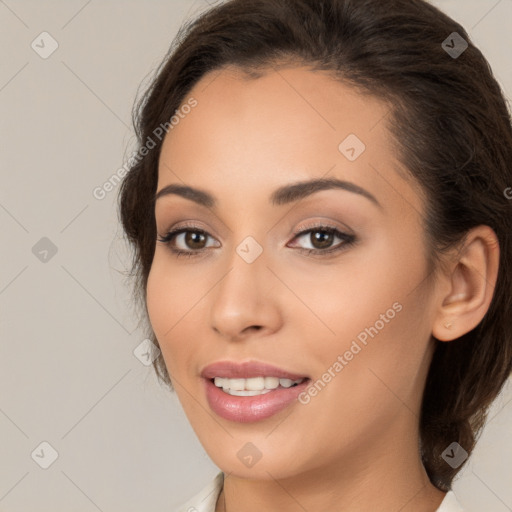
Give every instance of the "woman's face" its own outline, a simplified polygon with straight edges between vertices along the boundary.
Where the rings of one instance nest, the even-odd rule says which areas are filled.
[[[427,288],[428,277],[422,218],[424,207],[416,190],[397,173],[398,165],[386,125],[386,105],[307,68],[291,68],[250,80],[230,69],[206,75],[188,95],[198,102],[166,135],[160,158],[157,192],[171,185],[196,189],[203,193],[164,193],[156,200],[155,213],[159,239],[172,230],[188,228],[165,243],[158,240],[147,286],[147,308],[173,385],[189,421],[208,454],[223,471],[250,478],[284,478],[324,467],[354,470],[354,463],[367,467],[391,451],[408,450],[417,456],[417,428],[421,397],[432,351],[433,295]],[[214,368],[203,377],[203,369],[215,362],[260,363],[279,368],[243,367],[240,373],[228,365]],[[289,188],[298,184],[323,178],[348,183],[347,187]],[[254,396],[237,396],[237,390],[276,386],[280,387]],[[276,381],[287,372],[307,380],[291,388],[286,380]],[[214,376],[226,379],[217,381],[226,391],[211,382]],[[177,256],[173,249],[193,254]]]

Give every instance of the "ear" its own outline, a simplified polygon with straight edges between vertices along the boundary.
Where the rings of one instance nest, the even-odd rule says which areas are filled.
[[[432,329],[432,336],[441,341],[450,341],[460,337],[470,331],[478,325],[486,314],[493,297],[499,268],[499,243],[496,234],[489,226],[482,225],[476,227],[469,231],[461,249],[445,268],[449,270],[444,271],[439,283],[436,312]]]

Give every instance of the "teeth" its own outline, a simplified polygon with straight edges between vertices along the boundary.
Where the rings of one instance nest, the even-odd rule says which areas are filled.
[[[275,389],[279,386],[280,382],[279,378],[275,377],[265,377],[265,389]]]
[[[272,390],[267,389],[261,390],[244,390],[238,391],[240,390],[224,389],[223,387],[223,390],[231,395],[238,396],[254,396],[268,393]]]
[[[280,379],[276,377],[265,377],[261,376],[244,379],[240,378],[229,379],[229,378],[215,377],[214,382],[215,386],[221,388],[227,393],[237,396],[254,396],[267,393],[270,391],[279,387],[288,388],[295,384],[299,384],[306,379],[293,380],[284,378]]]

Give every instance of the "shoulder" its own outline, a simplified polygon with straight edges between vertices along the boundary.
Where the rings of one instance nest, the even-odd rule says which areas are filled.
[[[215,512],[216,503],[223,486],[224,476],[223,472],[219,472],[211,482],[189,500],[178,508],[175,512]]]
[[[444,499],[439,507],[435,512],[464,512],[464,511],[459,502],[454,492],[449,490],[446,494]]]

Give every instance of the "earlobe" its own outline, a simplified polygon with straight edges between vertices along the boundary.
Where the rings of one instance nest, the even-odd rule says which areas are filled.
[[[488,310],[494,294],[499,266],[499,244],[495,232],[488,226],[483,225],[474,228],[469,232],[465,240],[463,248],[458,252],[451,265],[451,272],[444,276],[446,284],[438,298],[439,305],[431,334],[440,341],[449,341],[459,338],[476,327],[484,317]]]

